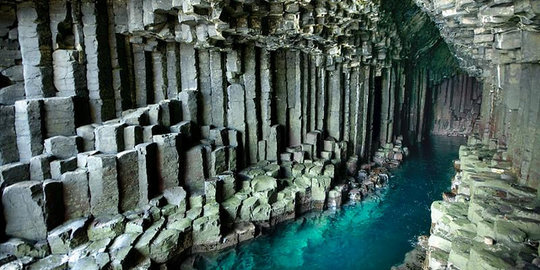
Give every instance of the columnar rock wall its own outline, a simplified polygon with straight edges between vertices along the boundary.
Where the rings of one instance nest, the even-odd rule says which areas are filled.
[[[432,106],[431,110],[433,110],[431,124],[431,133],[438,135],[461,136],[465,136],[473,133],[473,131],[478,129],[482,96],[482,85],[474,77],[470,77],[464,74],[461,74],[445,80],[439,84],[430,86]]]
[[[61,227],[61,235],[87,227],[86,217],[107,218],[91,226],[129,226],[117,220],[119,213],[146,213],[154,205],[160,212],[165,200],[170,206],[166,216],[176,211],[188,216],[195,243],[209,244],[203,231],[210,230],[212,242],[221,239],[219,209],[233,207],[231,211],[246,211],[240,221],[268,220],[272,203],[300,205],[313,201],[322,206],[336,183],[326,178],[318,181],[318,174],[333,178],[335,165],[339,171],[346,161],[352,175],[360,162],[369,162],[377,149],[376,161],[401,160],[403,151],[392,144],[403,129],[402,121],[411,121],[413,138],[424,132],[426,87],[411,99],[407,89],[402,47],[394,22],[376,3],[359,1],[270,2],[260,1],[89,1],[40,1],[2,2],[3,23],[1,27],[3,84],[0,111],[2,125],[0,135],[0,178],[6,236],[35,241],[51,238],[51,230],[66,221],[73,225]],[[303,194],[280,192],[303,174]],[[236,191],[248,192],[224,206],[225,199],[215,197],[222,184],[229,200]],[[256,162],[258,167],[246,177],[237,173]],[[271,184],[280,176],[289,179],[277,186]],[[249,212],[256,209],[265,215],[256,218]],[[256,182],[261,172],[268,177]],[[3,248],[20,246],[8,243]],[[408,102],[417,106],[409,110]],[[57,253],[67,252],[61,246]],[[103,240],[97,236],[90,240]]]
[[[460,147],[459,158],[455,163],[456,174],[452,181],[452,192],[445,193],[442,201],[435,201],[431,206],[431,219],[432,223],[427,248],[426,266],[432,269],[538,269],[539,259],[539,248],[534,244],[540,237],[540,214],[534,210],[537,204],[537,190],[519,184],[512,171],[512,163],[508,158],[508,153],[494,144],[489,146],[483,145],[479,139],[471,137],[468,144]]]
[[[466,1],[444,0],[414,0],[436,22],[444,39],[448,43],[460,62],[461,67],[472,75],[482,78],[484,87],[482,97],[482,110],[479,131],[487,144],[490,139],[496,139],[499,144],[505,145],[512,160],[521,183],[539,189],[540,169],[539,142],[539,107],[540,64],[540,53],[538,49],[540,42],[539,21],[540,7],[537,1]]]
[[[470,138],[469,145],[460,147],[460,160],[456,162],[457,173],[452,182],[452,191],[443,195],[444,201],[435,201],[430,208],[432,225],[428,242],[425,266],[430,269],[517,269],[538,268],[538,247],[540,218],[535,210],[540,195],[539,152],[540,110],[539,88],[540,78],[540,28],[540,6],[538,1],[471,1],[449,0],[414,0],[439,27],[442,36],[459,61],[461,68],[482,81],[480,120],[474,130],[482,139]],[[442,104],[438,94],[434,115],[445,115],[445,111],[436,108]],[[434,132],[441,131],[446,132],[444,124],[439,126],[435,117]],[[470,101],[475,102],[480,96],[478,92]],[[447,86],[452,82],[446,81],[439,88]]]
[[[23,69],[22,60],[18,38],[17,23],[17,17],[15,4],[3,4],[0,8],[0,17],[2,18],[0,22],[0,50],[1,54],[0,61],[0,104],[13,104],[15,100],[23,99],[25,95]]]

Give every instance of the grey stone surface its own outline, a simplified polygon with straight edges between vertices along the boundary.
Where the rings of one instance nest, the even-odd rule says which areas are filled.
[[[183,170],[182,168],[183,177],[187,190],[191,194],[202,194],[204,191],[204,181],[206,177],[206,172],[204,164],[205,163],[204,154],[204,150],[202,146],[198,145],[188,150],[185,154],[185,159],[183,163]]]
[[[92,151],[83,152],[78,154],[77,155],[77,166],[80,168],[86,168],[88,163],[88,157],[94,155],[98,154],[101,152],[94,150]]]
[[[42,192],[43,201],[30,196],[37,204],[65,206],[66,218],[84,215],[105,216],[138,207],[143,208],[129,213],[134,234],[145,232],[139,241],[109,249],[114,237],[123,233],[121,218],[99,229],[95,241],[77,250],[69,262],[58,254],[44,258],[31,267],[130,268],[129,257],[142,252],[139,268],[149,268],[155,261],[164,262],[194,242],[193,252],[214,250],[255,236],[253,221],[272,225],[314,208],[337,207],[347,194],[337,187],[330,189],[328,178],[339,174],[344,166],[352,176],[360,160],[375,160],[379,165],[396,166],[407,152],[401,145],[404,139],[397,137],[395,147],[390,143],[403,130],[411,142],[423,139],[432,107],[439,130],[482,134],[493,150],[504,144],[504,161],[513,160],[520,183],[538,190],[538,101],[536,93],[538,82],[538,7],[530,1],[412,1],[404,22],[396,22],[380,2],[372,1],[297,3],[266,3],[256,0],[224,7],[222,2],[121,0],[115,1],[34,1],[5,2],[0,9],[0,67],[1,78],[0,103],[16,106],[0,106],[0,118],[5,122],[0,129],[0,170],[4,189],[28,180],[61,179],[64,198]],[[470,267],[490,265],[490,257],[478,246],[466,251],[447,245],[450,239],[434,238],[433,264],[443,257],[454,266],[464,269],[459,250],[473,258]],[[439,85],[446,73],[425,65],[426,56],[445,46],[446,60],[457,59],[448,71],[454,74],[458,66],[484,83],[474,84],[460,75]],[[433,20],[444,42],[418,42],[427,49],[413,55],[416,46],[410,43],[410,29],[420,29]],[[493,231],[508,229],[509,223],[536,238],[535,223],[510,220],[493,221]],[[348,195],[356,200],[380,182],[368,180]],[[496,234],[487,235],[490,228],[481,222],[480,228],[496,245],[509,239]],[[270,185],[260,184],[262,178],[291,177]],[[76,135],[82,138],[82,148],[70,141]],[[470,217],[478,221],[483,213],[471,212]],[[460,131],[453,128],[470,122],[470,127]],[[468,192],[482,192],[484,187],[473,186]],[[44,212],[43,207],[31,205],[28,209]],[[65,250],[65,243],[55,244],[55,250]],[[46,186],[54,190],[58,183],[47,181]],[[238,184],[231,172],[240,171]],[[414,4],[429,15],[412,10]],[[522,234],[514,233],[511,239],[523,239]],[[433,58],[439,65],[446,61]],[[190,196],[190,203],[180,202]],[[19,260],[21,268],[29,265]],[[232,224],[241,220],[247,225]]]
[[[69,50],[57,49],[52,54],[53,68],[54,72],[53,76],[55,88],[58,90],[58,96],[87,96],[86,87],[86,78],[84,72],[84,67],[79,59],[79,51],[75,50]]]
[[[106,153],[112,154],[120,152],[124,149],[124,132],[125,124],[106,124],[95,128],[95,136],[96,140],[95,142],[96,150]]]
[[[15,106],[0,106],[0,119],[2,119],[2,124],[0,130],[0,165],[6,164],[12,162],[18,161],[19,159],[15,129]]]
[[[48,23],[49,22],[48,9],[44,2],[38,1],[29,1],[17,4],[18,32],[19,43],[21,47],[21,53],[23,60],[25,84],[25,93],[28,98],[33,98],[46,97],[54,95],[53,76],[51,50],[51,35]]]
[[[82,30],[84,36],[86,67],[86,76],[90,102],[89,101],[91,119],[95,122],[99,123],[110,119],[115,116],[115,105],[112,78],[111,74],[112,70],[111,55],[107,36],[107,7],[99,3],[89,2],[82,2],[80,8],[82,15]]]
[[[162,191],[168,188],[179,186],[180,164],[180,156],[178,150],[181,143],[178,139],[178,134],[174,133],[167,134],[154,136],[153,139],[157,146],[157,178],[159,185],[159,190]]]
[[[281,151],[282,144],[281,140],[282,136],[282,127],[279,125],[273,125],[272,127],[271,125],[269,136],[267,140],[266,158],[269,160],[274,161],[278,160],[279,155]]]
[[[43,102],[40,100],[23,100],[15,102],[15,128],[17,136],[16,139],[19,152],[19,157],[21,161],[28,161],[31,157],[42,153],[43,149],[42,139],[44,135],[43,128],[42,110],[43,112]]]
[[[88,157],[89,187],[90,193],[90,209],[91,213],[98,216],[100,215],[117,214],[119,211],[119,192],[117,174],[117,163],[115,155],[105,154],[99,154]]]
[[[24,84],[20,82],[16,82],[16,83],[10,85],[2,88],[0,90],[0,104],[12,105],[13,104],[17,101],[25,99]]]
[[[65,212],[65,219],[68,220],[76,218],[88,216],[90,213],[90,199],[89,186],[88,171],[85,169],[77,169],[73,171],[63,173],[60,179],[62,183],[63,195],[63,201]]]
[[[194,126],[192,122],[188,120],[184,121],[181,121],[181,122],[170,127],[170,131],[182,134],[186,137],[192,137],[195,133],[193,130]]]
[[[62,222],[62,220],[55,220],[52,218],[57,218],[55,211],[61,213],[62,209],[59,205],[52,205],[53,201],[47,202],[48,195],[61,197],[61,185],[47,185],[46,183],[35,181],[23,181],[10,186],[4,189],[2,198],[2,202],[4,210],[4,215],[6,222],[6,234],[8,235],[30,240],[42,240],[47,238],[47,231]],[[29,218],[33,222],[27,222]]]
[[[64,254],[68,253],[71,249],[76,247],[84,243],[88,240],[87,231],[88,223],[88,218],[83,218],[79,219],[76,219],[65,223],[58,227],[53,230],[48,234],[47,241],[50,247],[52,254]]]
[[[76,170],[78,166],[77,161],[77,155],[72,157],[60,160],[55,160],[50,162],[50,172],[52,179],[60,179],[63,173]]]
[[[185,190],[181,187],[173,187],[165,190],[163,194],[169,204],[180,206],[183,204],[184,209],[186,206],[186,198],[187,194]]]
[[[141,206],[148,203],[149,200],[154,196],[157,191],[158,184],[154,177],[157,175],[157,162],[156,158],[157,154],[157,143],[143,143],[136,146],[135,148],[138,154],[138,172],[139,180],[138,184],[139,188],[139,201],[138,205]]]
[[[195,90],[184,90],[178,94],[178,99],[181,101],[182,117],[183,120],[188,120],[194,123],[198,123],[199,119],[198,118],[199,113],[198,110],[199,96],[199,92]]]
[[[30,176],[29,163],[24,163],[18,162],[16,163],[12,163],[5,165],[0,166],[0,186],[4,187],[23,181],[30,180]]]
[[[92,124],[88,124],[90,125],[86,125],[78,127],[77,126],[76,133],[78,137],[82,138],[82,151],[91,151],[95,149],[95,135],[94,131],[97,126],[98,125]]]
[[[159,135],[167,133],[167,131],[164,127],[156,125],[150,125],[148,126],[143,126],[143,142],[152,142],[153,138],[155,135]]]
[[[181,43],[180,48],[180,55],[181,77],[181,88],[182,92],[192,90],[198,90],[197,83],[196,56],[194,46],[190,44]],[[195,119],[187,119],[196,122],[198,121]]]
[[[233,146],[229,146],[228,148],[227,146],[227,158],[228,170],[231,171],[236,171],[238,167],[237,154],[237,148]]]
[[[45,138],[61,135],[64,136],[69,136],[76,135],[75,123],[77,115],[75,114],[76,110],[74,99],[73,97],[56,97],[52,98],[43,98],[43,118],[44,122]]]
[[[143,142],[143,129],[141,126],[135,125],[137,126],[126,126],[123,131],[123,133],[124,149],[128,150],[136,148],[135,147],[135,146]]]
[[[62,159],[66,159],[75,156],[79,153],[82,148],[82,141],[80,137],[76,136],[72,136],[68,137],[64,136],[55,136],[44,140],[44,152],[49,155],[58,158]]]
[[[140,199],[139,198],[139,178],[139,161],[138,152],[134,149],[121,152],[116,155],[117,161],[118,184],[120,204],[120,211],[123,212],[136,208],[139,204]]]
[[[125,111],[122,112],[122,121],[128,125],[139,125],[143,126],[149,124],[149,108],[147,107],[143,107],[141,108],[133,109]]]
[[[209,130],[209,139],[214,140],[215,144],[219,146],[227,145],[229,144],[228,135],[228,130],[222,127],[220,128],[213,128]]]
[[[211,156],[209,166],[209,174],[208,174],[210,177],[215,176],[224,172],[228,170],[227,155],[227,147],[223,146],[220,146],[211,152]]]
[[[30,180],[43,181],[43,180],[51,178],[51,166],[50,164],[53,159],[50,155],[44,154],[36,156],[35,156],[30,159],[29,169],[30,171]]]

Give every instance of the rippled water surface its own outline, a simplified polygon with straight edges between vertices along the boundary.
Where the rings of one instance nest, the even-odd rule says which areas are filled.
[[[355,205],[347,206],[336,212],[326,212],[310,215],[300,219],[280,225],[271,233],[240,245],[235,248],[208,255],[198,261],[196,267],[202,269],[367,269],[387,269],[401,262],[416,240],[417,236],[428,233],[430,225],[430,214],[429,209],[432,201],[441,199],[441,193],[449,188],[450,180],[453,175],[452,160],[456,159],[459,145],[464,143],[463,139],[444,137],[432,137],[430,140],[411,150],[411,154],[399,168],[394,170],[390,185],[372,198]]]

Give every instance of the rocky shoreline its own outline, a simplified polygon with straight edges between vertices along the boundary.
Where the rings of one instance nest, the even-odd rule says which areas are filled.
[[[404,263],[393,269],[540,269],[540,251],[539,247],[540,233],[540,214],[536,190],[519,183],[512,168],[512,162],[507,157],[506,149],[492,142],[488,145],[471,136],[467,144],[460,147],[459,158],[454,164],[456,174],[452,181],[451,192],[444,192],[442,201],[434,201],[431,207],[431,216],[432,224],[429,238],[421,237],[416,248],[407,254]]]
[[[169,189],[143,207],[112,216],[82,218],[69,221],[49,232],[47,240],[34,243],[13,237],[0,245],[2,269],[145,269],[169,264],[178,265],[184,261],[183,267],[188,267],[191,254],[224,249],[256,237],[276,224],[299,217],[311,211],[340,208],[346,201],[359,201],[387,183],[389,179],[388,167],[396,167],[409,151],[402,145],[399,137],[394,144],[387,144],[376,153],[374,162],[357,167],[357,161],[353,158],[346,162],[335,159],[304,160],[300,162],[283,160],[279,163],[262,161],[237,173],[222,174],[205,182],[204,195],[188,197],[182,187]]]

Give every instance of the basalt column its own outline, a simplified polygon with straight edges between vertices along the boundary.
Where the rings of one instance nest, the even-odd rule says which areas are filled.
[[[99,266],[130,267],[126,256],[137,255],[140,269],[192,252],[220,249],[254,237],[257,227],[273,225],[311,210],[334,206],[348,188],[345,182],[356,177],[358,169],[387,164],[398,165],[404,153],[402,134],[413,143],[423,138],[426,129],[431,95],[442,83],[430,81],[429,67],[409,59],[394,19],[374,1],[318,1],[298,2],[232,1],[222,2],[135,0],[56,0],[52,1],[26,1],[2,5],[0,13],[5,15],[6,23],[0,23],[1,72],[0,99],[0,180],[6,236],[35,252],[27,256],[42,257],[29,263],[10,256],[11,261],[25,266],[32,263],[70,267]],[[80,258],[62,256],[83,245]],[[40,230],[30,233],[19,228],[30,228],[35,221]],[[31,214],[31,218],[18,212],[21,205]],[[18,247],[7,242],[0,250]],[[39,248],[42,243],[49,245],[51,250]],[[100,244],[99,251],[89,250]]]

